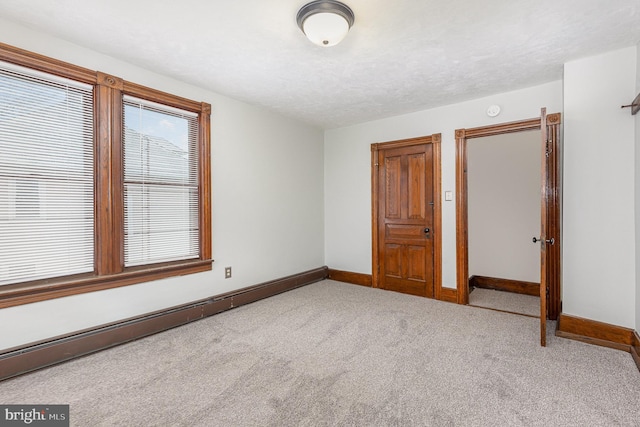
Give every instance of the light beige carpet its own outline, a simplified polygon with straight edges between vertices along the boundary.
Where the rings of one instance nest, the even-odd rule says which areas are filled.
[[[640,420],[640,374],[628,353],[554,337],[550,325],[547,348],[539,347],[538,319],[448,303],[326,280],[125,345],[0,383],[0,403],[70,404],[72,426],[460,426],[639,426]]]

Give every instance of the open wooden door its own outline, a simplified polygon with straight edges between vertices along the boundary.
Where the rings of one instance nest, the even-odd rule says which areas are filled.
[[[546,340],[547,318],[555,320],[560,312],[560,288],[559,284],[560,276],[560,215],[559,150],[559,132],[560,114],[546,115],[546,108],[542,108],[541,113],[542,162],[541,193],[541,210],[540,253],[541,258],[540,289],[540,334],[541,346],[546,346]]]

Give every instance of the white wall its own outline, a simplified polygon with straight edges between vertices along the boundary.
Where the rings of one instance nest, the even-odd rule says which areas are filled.
[[[0,350],[173,306],[311,269],[324,266],[323,239],[323,131],[272,113],[178,81],[0,19],[0,42],[5,43],[89,68],[116,75],[124,79],[212,105],[212,131],[213,255],[214,271],[8,308],[0,310]],[[224,280],[224,266],[233,266],[233,278]]]
[[[468,140],[467,148],[469,276],[482,276],[540,283],[540,245],[532,242],[532,236],[540,236],[541,213],[540,209],[541,167],[541,131],[528,131]]]
[[[563,313],[631,328],[636,325],[635,312],[636,291],[634,193],[635,123],[628,109],[619,108],[632,100],[636,92],[636,48],[632,47],[570,62],[564,65],[564,157],[563,306]]]
[[[562,112],[562,81],[557,81],[538,86],[461,103],[327,131],[325,131],[325,261],[329,267],[348,271],[371,274],[371,183],[370,144],[438,133],[442,133],[443,257],[443,287],[456,288],[455,201],[444,201],[444,191],[455,191],[455,130],[539,117],[541,107],[547,107],[548,113]],[[498,103],[502,108],[502,114],[492,119],[486,115],[487,106]]]

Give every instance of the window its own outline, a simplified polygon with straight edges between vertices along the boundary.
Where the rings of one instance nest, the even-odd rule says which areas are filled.
[[[118,78],[0,44],[0,308],[62,296],[120,286],[211,269],[211,237],[209,131],[210,106],[131,83]]]
[[[151,103],[131,97],[124,97],[124,104],[124,210],[125,222],[124,245],[125,266],[130,266],[198,257],[198,206],[197,141],[198,131],[197,114]]]
[[[93,90],[91,86],[34,72],[25,68],[3,64],[0,68],[0,189],[0,285],[93,271],[93,184]]]

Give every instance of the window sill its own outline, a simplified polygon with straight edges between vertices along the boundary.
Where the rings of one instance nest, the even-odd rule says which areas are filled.
[[[7,285],[0,287],[0,308],[4,308],[57,298],[125,286],[172,277],[208,271],[212,269],[213,260],[191,260],[131,268],[121,273],[107,276],[81,275],[56,279],[43,280],[25,283]]]

